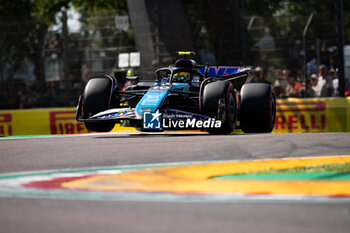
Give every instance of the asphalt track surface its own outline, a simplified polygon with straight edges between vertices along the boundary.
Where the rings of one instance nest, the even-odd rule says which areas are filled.
[[[257,232],[350,232],[350,203],[328,203],[288,202],[241,202],[219,203],[204,202],[126,201],[46,199],[4,197],[0,199],[0,232],[122,232]],[[0,140],[0,173],[53,169],[142,164],[170,162],[199,161],[276,158],[350,154],[350,133],[308,133],[304,134],[263,134],[214,136],[206,135],[186,135],[182,134],[172,135],[120,135],[116,134],[66,137],[13,139]]]

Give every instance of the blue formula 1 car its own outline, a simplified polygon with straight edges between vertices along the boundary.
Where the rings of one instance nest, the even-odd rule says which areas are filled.
[[[176,61],[174,65],[156,70],[156,80],[152,82],[140,82],[126,87],[124,91],[116,79],[108,75],[97,76],[89,80],[79,100],[76,118],[78,122],[83,122],[89,131],[106,132],[111,131],[116,123],[121,123],[121,126],[131,126],[143,131],[158,131],[180,129],[205,129],[211,134],[229,134],[235,129],[238,121],[240,122],[239,126],[245,133],[270,133],[274,127],[276,112],[276,101],[271,85],[262,83],[245,83],[252,71],[252,67],[238,67],[199,65],[193,60],[188,58],[193,52],[177,52],[184,57]]]

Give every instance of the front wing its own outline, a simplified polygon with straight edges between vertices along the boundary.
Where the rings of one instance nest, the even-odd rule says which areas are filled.
[[[84,118],[80,115],[78,110],[77,112],[76,119],[78,122],[94,122],[109,121],[117,123],[123,120],[137,120],[142,121],[144,116],[138,116],[140,115],[135,113],[135,108],[116,108],[114,109],[110,109],[96,114],[89,118]],[[162,113],[162,117],[165,118],[175,120],[179,120],[194,119],[204,121],[212,118],[208,116],[200,114],[194,113],[189,112],[176,109],[167,109]]]

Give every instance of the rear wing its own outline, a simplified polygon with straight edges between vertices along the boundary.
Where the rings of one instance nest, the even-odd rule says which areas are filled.
[[[198,72],[209,77],[216,77],[225,76],[241,72],[241,71],[249,69],[249,68],[252,69],[252,67],[248,67],[232,66],[210,66],[208,67],[200,67],[198,70]]]
[[[253,67],[249,66],[211,66],[207,67],[202,67],[198,68],[198,72],[202,74],[207,78],[207,77],[220,79],[232,82],[232,83],[237,89],[241,89],[242,86],[246,81],[249,76],[253,74]]]

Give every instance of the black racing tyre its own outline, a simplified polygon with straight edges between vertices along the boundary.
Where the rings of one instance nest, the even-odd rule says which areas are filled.
[[[247,83],[249,84],[244,84],[241,90],[241,103],[238,115],[238,119],[240,123],[241,128],[244,133],[268,133],[272,132],[275,124],[276,114],[276,99],[274,94],[272,91],[272,87],[270,84],[260,83]]]
[[[211,128],[207,130],[211,134],[227,134],[231,133],[234,129],[236,124],[237,116],[237,109],[235,93],[233,86],[230,82],[224,81],[216,81],[206,85],[203,92],[203,98],[202,109],[204,114],[211,117],[216,118],[218,115],[219,107],[219,103],[220,99],[225,99],[225,111],[223,115],[223,119],[217,119],[222,121],[221,128]]]
[[[115,81],[112,77],[106,76],[101,76],[99,77],[90,79],[85,88],[82,97],[82,110],[83,118],[86,119],[100,112],[110,109],[114,102],[113,96],[113,92]],[[85,126],[89,131],[102,132],[108,132],[112,130],[115,124],[114,122],[84,122]]]

